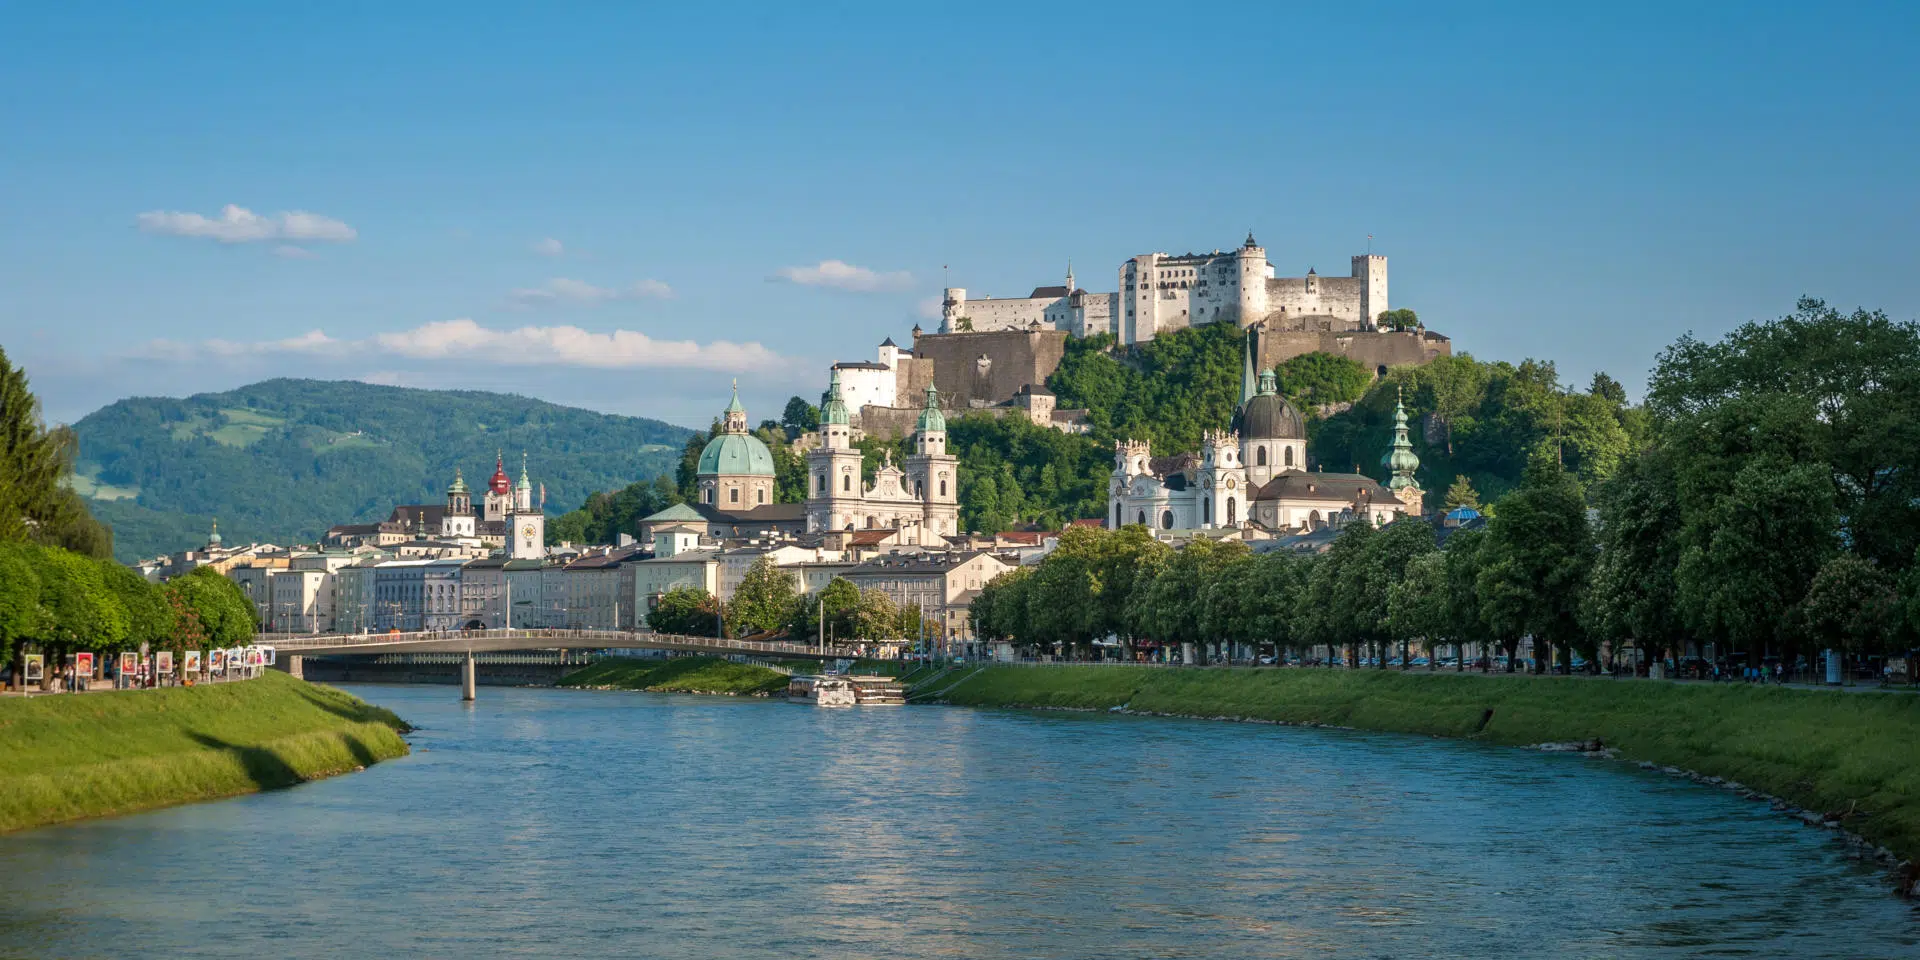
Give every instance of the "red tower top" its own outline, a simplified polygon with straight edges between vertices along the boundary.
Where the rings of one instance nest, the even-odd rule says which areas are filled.
[[[511,481],[504,469],[503,457],[496,456],[496,470],[489,482],[489,489],[495,494],[508,494],[511,489]]]

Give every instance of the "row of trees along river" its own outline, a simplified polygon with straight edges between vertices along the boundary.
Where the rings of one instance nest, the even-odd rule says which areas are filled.
[[[73,437],[65,427],[46,428],[25,375],[0,352],[0,666],[18,667],[25,652],[43,652],[56,664],[69,652],[84,650],[109,653],[138,648],[183,650],[246,644],[255,632],[255,609],[234,583],[210,569],[201,568],[161,586],[151,583],[129,568],[112,561],[112,533],[89,515],[83,501],[64,485],[72,466]]]
[[[1485,529],[1457,532],[1441,546],[1431,525],[1409,519],[1378,529],[1353,524],[1321,555],[1251,554],[1245,545],[1198,540],[1178,551],[1155,542],[1146,530],[1069,530],[1045,561],[993,580],[971,608],[978,633],[1068,655],[1086,655],[1096,637],[1202,644],[1233,643],[1299,650],[1324,645],[1387,656],[1416,644],[1438,651],[1462,643],[1492,643],[1512,655],[1523,638],[1533,637],[1537,670],[1551,651],[1595,658],[1630,641],[1649,659],[1680,655],[1692,641],[1753,664],[1774,655],[1788,662],[1826,647],[1868,657],[1912,648],[1920,626],[1920,328],[1873,311],[1844,312],[1804,299],[1790,317],[1743,326],[1715,342],[1684,336],[1659,355],[1644,405],[1617,419],[1618,429],[1582,429],[1592,403],[1560,404],[1529,451],[1519,484],[1488,505]],[[1388,378],[1384,391],[1431,374],[1415,369]],[[1471,500],[1467,484],[1455,482],[1447,501]]]

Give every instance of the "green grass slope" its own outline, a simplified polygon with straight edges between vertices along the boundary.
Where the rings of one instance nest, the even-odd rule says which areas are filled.
[[[1136,711],[1331,724],[1370,730],[1478,739],[1512,745],[1600,738],[1621,756],[1723,777],[1816,811],[1849,810],[1845,826],[1910,858],[1920,857],[1920,696],[1630,681],[1294,669],[1171,669],[1060,666],[989,668],[960,684],[943,698],[957,704],[1101,709],[1124,705]]]
[[[409,752],[398,734],[407,727],[397,716],[332,688],[308,684],[271,670],[258,680],[183,688],[60,696],[0,698],[0,832],[89,817],[117,814],[280,787],[344,772]]]
[[[547,512],[557,515],[578,506],[590,494],[673,471],[690,430],[655,420],[595,413],[514,395],[467,391],[418,390],[360,383],[277,379],[225,392],[184,398],[127,398],[96,411],[74,425],[79,443],[76,489],[89,497],[94,514],[115,527],[117,556],[124,561],[199,545],[216,515],[229,541],[312,539],[332,524],[384,519],[398,503],[440,503],[457,466],[476,490],[492,472],[496,451],[504,451],[517,477],[520,451],[527,452],[531,475],[547,487]]]
[[[736,663],[715,657],[678,657],[669,659],[609,658],[567,675],[557,682],[562,687],[601,688],[663,692],[742,695],[764,695],[784,690],[789,682],[788,676],[762,666]]]

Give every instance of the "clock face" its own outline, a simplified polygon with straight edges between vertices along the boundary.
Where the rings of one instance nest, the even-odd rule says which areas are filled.
[[[534,537],[536,532],[534,526],[530,524],[523,526],[522,532],[524,537],[530,539]]]

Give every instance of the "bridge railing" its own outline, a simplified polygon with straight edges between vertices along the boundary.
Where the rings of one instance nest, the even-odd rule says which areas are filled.
[[[601,630],[578,628],[487,629],[396,632],[358,634],[258,633],[255,643],[297,654],[303,650],[373,648],[443,642],[493,645],[500,642],[556,640],[591,641],[597,646],[608,648],[662,648],[710,650],[765,655],[825,656],[851,658],[858,656],[856,649],[838,645],[826,646],[654,633],[650,631]]]

